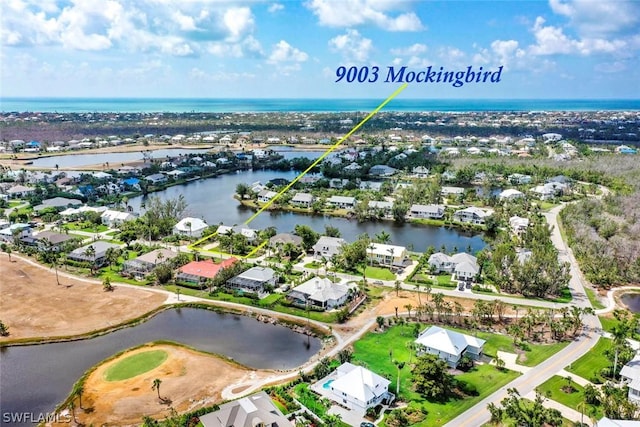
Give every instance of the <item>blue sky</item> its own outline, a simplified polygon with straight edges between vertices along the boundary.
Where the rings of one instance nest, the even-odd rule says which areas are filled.
[[[191,0],[2,0],[0,18],[1,96],[100,97],[163,97],[384,98],[399,85],[383,82],[389,67],[402,67],[419,72],[430,66],[452,71],[464,70],[469,66],[491,70],[503,66],[500,83],[468,84],[455,88],[451,84],[411,83],[400,97],[417,98],[640,98],[640,1],[566,0],[532,1],[482,1],[334,0],[274,1]],[[336,82],[336,69],[340,66],[379,67],[381,76],[376,83]]]

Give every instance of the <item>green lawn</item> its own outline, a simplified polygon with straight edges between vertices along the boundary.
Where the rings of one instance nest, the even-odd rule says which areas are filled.
[[[604,303],[603,305],[597,297],[595,291],[588,287],[585,287],[585,291],[587,296],[593,307],[596,310],[605,308]]]
[[[161,365],[168,358],[168,353],[163,350],[153,350],[135,354],[125,358],[108,368],[105,372],[104,376],[106,381],[118,381],[128,379],[149,371]]]
[[[306,264],[304,264],[305,269],[306,268],[308,268],[315,269],[320,268],[323,264],[319,262],[314,261]]]
[[[367,266],[365,270],[365,274],[367,279],[386,280],[395,280],[396,276],[388,269],[386,268]]]
[[[452,399],[441,403],[428,401],[412,390],[411,370],[410,366],[414,356],[407,346],[415,339],[413,333],[413,324],[408,325],[395,326],[382,333],[369,333],[354,343],[354,361],[391,380],[390,390],[395,391],[398,372],[393,360],[406,362],[406,366],[400,371],[400,398],[413,406],[421,406],[428,411],[428,415],[419,425],[426,426],[442,425],[452,419],[472,406],[492,392],[516,378],[520,374],[510,371],[500,371],[489,365],[479,365],[469,372],[457,375],[457,379],[474,385],[480,395],[463,399]]]
[[[590,381],[594,382],[593,380],[597,378],[602,382],[600,375],[601,370],[609,365],[609,360],[603,352],[611,346],[611,340],[606,338],[601,337],[593,348],[586,354],[571,364],[566,370]]]
[[[556,375],[551,378],[539,386],[538,389],[542,395],[547,396],[551,399],[579,411],[578,404],[584,401],[584,388],[572,381],[572,387],[576,390],[571,393],[564,392],[562,388],[568,385],[567,379]],[[587,404],[584,410],[585,416],[587,420],[592,416],[597,419],[599,419],[603,416],[601,407]]]
[[[100,233],[108,230],[107,226],[102,224],[96,225],[91,224],[87,223],[69,223],[65,225],[70,230],[76,230],[93,233]]]

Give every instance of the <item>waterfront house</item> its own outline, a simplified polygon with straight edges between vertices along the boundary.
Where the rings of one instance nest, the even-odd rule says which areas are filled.
[[[463,194],[464,194],[464,188],[460,187],[443,186],[441,189],[441,195],[446,197],[451,196],[459,196]]]
[[[192,237],[201,237],[203,232],[208,226],[204,220],[198,218],[188,217],[179,221],[173,228],[173,235],[184,235]]]
[[[139,256],[133,259],[125,261],[122,267],[122,272],[126,274],[130,274],[138,279],[142,279],[152,271],[156,266],[167,264],[179,255],[179,253],[168,249],[160,248]]]
[[[640,352],[635,357],[624,366],[620,372],[620,376],[628,387],[628,399],[635,404],[640,405]]]
[[[330,188],[339,189],[343,188],[349,181],[348,179],[335,178],[331,178],[329,182],[329,186]]]
[[[372,176],[391,176],[397,173],[397,169],[394,168],[386,165],[373,165],[369,170],[368,174]]]
[[[463,252],[463,253],[454,254],[451,258],[455,266],[453,271],[457,280],[470,282],[474,280],[478,275],[480,271],[480,268],[477,262],[477,258],[469,254]]]
[[[323,278],[315,277],[292,289],[288,294],[288,298],[295,304],[302,306],[310,305],[308,306],[327,310],[332,309],[342,305],[346,302],[351,294],[358,287],[355,284],[349,285],[343,282],[337,283],[332,282],[329,278]]]
[[[152,185],[156,185],[163,184],[167,182],[167,178],[164,174],[160,173],[156,173],[158,174],[154,174],[146,176],[145,179],[148,182]]]
[[[106,225],[111,228],[120,226],[124,222],[136,219],[135,218],[135,215],[131,213],[113,210],[105,210],[101,215],[101,220],[102,224]]]
[[[238,400],[222,404],[218,410],[198,417],[201,424],[206,427],[291,427],[291,423],[282,413],[272,401],[266,392],[262,391],[261,392],[244,397]]]
[[[404,266],[407,260],[407,252],[405,247],[378,243],[371,243],[366,251],[367,255],[367,259],[369,262],[374,261],[381,265],[392,266],[397,266],[399,267]]]
[[[231,257],[222,261],[219,263],[214,263],[211,259],[200,261],[193,261],[179,268],[176,278],[178,282],[199,287],[203,287],[207,279],[214,279],[219,274],[222,269],[227,268],[231,266],[238,261],[236,258]]]
[[[383,212],[384,216],[391,216],[393,207],[393,202],[389,201],[369,201],[368,204],[368,210],[371,211],[378,211],[378,210]]]
[[[448,272],[452,272],[455,267],[455,264],[450,256],[442,252],[438,252],[431,255],[428,260],[428,265],[429,263],[431,269],[436,273]]]
[[[474,360],[479,360],[482,354],[485,340],[436,326],[431,326],[421,333],[414,342],[417,347],[418,354],[428,353],[433,354],[455,369],[463,356],[467,356]]]
[[[312,194],[308,193],[304,193],[300,192],[300,193],[295,194],[293,198],[291,200],[291,204],[300,207],[305,208],[310,208],[314,201],[314,197]]]
[[[239,290],[245,292],[255,293],[262,297],[267,296],[266,290],[267,286],[273,288],[277,282],[278,277],[273,269],[266,267],[254,267],[246,271],[227,281],[226,286],[232,289]]]
[[[361,181],[359,184],[359,189],[363,190],[370,189],[368,190],[380,191],[382,186],[382,182],[380,181]]]
[[[330,259],[335,255],[339,254],[341,248],[346,242],[344,239],[335,237],[321,236],[314,246],[312,247],[315,259],[319,259],[323,258]]]
[[[410,217],[414,218],[433,219],[443,219],[445,211],[445,207],[441,205],[432,204],[426,205],[415,204],[410,207],[409,212]]]
[[[515,174],[512,174],[507,177],[508,181],[515,185],[531,184],[532,178],[530,175],[526,175],[517,173],[513,173]]]
[[[484,225],[487,217],[489,217],[493,211],[485,210],[475,207],[469,207],[464,209],[456,211],[453,217],[455,221],[466,223],[470,223],[476,225]]]
[[[220,225],[215,232],[219,235],[225,235],[234,233],[239,234],[243,236],[247,239],[247,243],[252,244],[256,243],[258,239],[258,230],[254,229],[237,226],[230,226]]]
[[[507,189],[503,191],[498,196],[501,201],[506,201],[519,199],[524,197],[524,193],[515,189]]]
[[[97,267],[102,267],[107,263],[106,254],[108,249],[112,248],[115,249],[120,249],[119,245],[110,243],[105,241],[97,241],[74,250],[67,255],[68,259],[80,262],[87,262],[92,264]],[[93,248],[92,254],[90,247]]]
[[[355,197],[342,196],[338,196],[334,195],[327,199],[327,203],[337,208],[344,209],[352,209],[355,207],[356,201]]]
[[[269,239],[269,248],[279,250],[286,244],[290,244],[296,247],[301,247],[303,240],[300,236],[288,233],[279,233]]]
[[[258,199],[257,197],[258,202],[263,203],[267,203],[274,198],[277,194],[276,192],[269,190],[264,189],[258,193]]]
[[[346,361],[336,369],[330,376],[323,379],[323,387],[330,392],[328,397],[340,405],[364,415],[367,409],[375,406],[392,402],[395,396],[388,391],[389,380],[361,366],[356,366]]]

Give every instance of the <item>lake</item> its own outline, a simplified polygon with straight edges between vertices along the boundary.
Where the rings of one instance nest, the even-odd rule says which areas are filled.
[[[163,311],[146,322],[130,328],[126,328],[88,340],[37,345],[0,348],[0,391],[3,413],[19,413],[23,412],[40,413],[50,412],[69,394],[73,385],[86,370],[112,355],[126,349],[152,341],[167,340],[178,342],[205,351],[224,355],[252,368],[275,369],[290,369],[302,365],[321,348],[321,340],[312,337],[307,348],[308,337],[294,332],[287,327],[263,323],[249,317],[191,308],[182,308]]]
[[[88,165],[102,164],[108,162],[110,167],[119,167],[121,162],[139,161],[143,161],[143,146],[140,151],[131,152],[109,153],[85,154],[79,154],[59,155],[34,159],[32,165],[38,167],[42,167],[53,168],[57,165],[62,168],[76,167]],[[163,149],[151,151],[151,158],[158,159],[169,157],[174,157],[180,155],[204,153],[211,150],[199,148],[201,149]]]
[[[620,298],[623,304],[628,307],[629,310],[634,313],[640,313],[640,293],[623,293]]]

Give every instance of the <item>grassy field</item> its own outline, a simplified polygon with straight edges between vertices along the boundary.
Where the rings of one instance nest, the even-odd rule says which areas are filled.
[[[365,270],[365,274],[367,279],[388,280],[395,280],[396,276],[388,269],[386,268],[367,266]]]
[[[442,425],[467,409],[492,392],[516,378],[520,374],[510,371],[500,371],[489,365],[479,365],[470,371],[456,376],[457,380],[474,385],[480,395],[463,399],[451,399],[445,402],[432,402],[425,399],[413,390],[410,367],[414,357],[408,346],[415,339],[413,334],[414,326],[410,325],[395,326],[382,333],[368,333],[361,339],[354,343],[354,360],[381,375],[391,379],[390,389],[395,391],[398,372],[394,360],[406,362],[406,366],[400,372],[400,398],[414,406],[421,406],[428,411],[428,416],[418,425],[427,426]]]
[[[593,307],[596,310],[605,308],[604,303],[603,305],[597,297],[595,291],[588,287],[585,287],[585,291],[587,296]]]
[[[566,370],[593,382],[593,379],[597,378],[603,381],[599,374],[600,374],[601,370],[609,365],[609,360],[604,353],[612,344],[610,339],[601,337],[593,348],[586,354],[571,364]]]
[[[167,359],[168,355],[166,351],[162,350],[153,350],[132,355],[114,364],[105,371],[105,381],[119,381],[131,378],[151,370],[159,366]]]
[[[568,386],[568,382],[565,378],[555,375],[537,388],[539,392],[553,400],[579,411],[578,405],[582,402],[584,402],[584,388],[572,381],[572,386],[575,391],[571,393],[564,392],[563,387]],[[599,419],[603,416],[601,407],[587,404],[585,408],[584,407],[585,421],[592,417]]]
[[[70,230],[76,230],[93,233],[101,233],[108,230],[108,226],[101,224],[97,225],[86,223],[69,223],[64,225]]]

